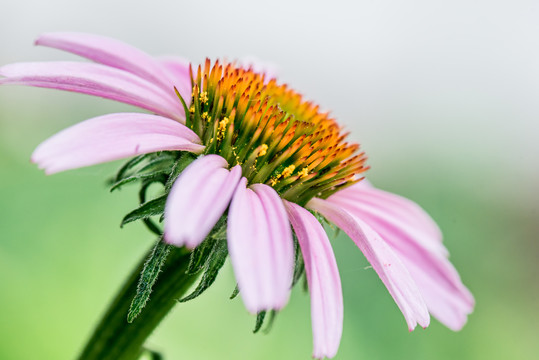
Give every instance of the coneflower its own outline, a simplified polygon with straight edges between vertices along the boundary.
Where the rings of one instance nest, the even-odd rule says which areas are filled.
[[[411,201],[375,188],[364,179],[366,157],[357,144],[346,141],[347,134],[328,114],[276,79],[233,62],[207,60],[198,67],[183,60],[154,58],[122,42],[89,34],[52,33],[43,35],[35,43],[68,51],[90,59],[96,63],[62,62],[10,64],[0,68],[0,84],[19,84],[78,92],[111,99],[137,106],[152,113],[117,113],[86,120],[55,135],[38,146],[31,157],[47,174],[133,156],[115,177],[113,189],[133,181],[141,181],[141,206],[126,216],[124,223],[139,219],[161,237],[143,268],[136,299],[131,305],[129,321],[133,321],[146,303],[159,272],[171,250],[168,243],[188,250],[189,266],[178,267],[189,275],[206,270],[197,288],[187,299],[196,297],[211,284],[228,253],[238,284],[237,289],[247,309],[261,321],[266,312],[279,310],[287,303],[291,288],[304,271],[310,292],[314,350],[314,358],[333,357],[337,351],[342,333],[343,301],[337,264],[327,235],[319,220],[324,218],[342,229],[358,246],[386,286],[404,316],[410,331],[417,325],[428,327],[430,313],[451,329],[460,330],[474,306],[474,300],[450,262],[438,226],[419,206]],[[150,200],[146,199],[146,188],[156,182],[163,184],[163,195]],[[156,215],[164,222],[163,228],[153,220]],[[116,358],[126,358],[120,350]]]

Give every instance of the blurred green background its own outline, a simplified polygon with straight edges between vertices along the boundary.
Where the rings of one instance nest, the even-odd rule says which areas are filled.
[[[33,39],[43,31],[87,31],[120,38],[153,54],[179,54],[199,62],[206,56],[236,58],[252,55],[274,62],[287,82],[331,111],[352,132],[351,139],[360,142],[370,158],[369,179],[377,186],[413,199],[426,209],[442,228],[451,259],[476,298],[477,306],[463,330],[455,334],[434,320],[429,328],[408,332],[401,314],[373,270],[348,238],[342,235],[332,240],[343,283],[345,314],[343,337],[337,359],[535,359],[539,353],[538,219],[539,99],[538,5],[534,1],[413,2],[300,2],[169,2],[140,6],[128,1],[80,3],[57,0],[48,3],[7,1],[3,6],[5,16],[0,25],[0,64],[18,61],[76,59],[56,51],[31,47]],[[0,285],[0,359],[71,359],[77,354],[121,282],[153,242],[152,236],[138,223],[119,229],[120,218],[137,204],[135,187],[109,194],[105,182],[120,163],[106,164],[47,177],[28,161],[35,146],[60,129],[90,117],[132,108],[105,100],[42,89],[0,87]],[[167,359],[310,359],[312,349],[309,296],[297,288],[286,308],[278,315],[271,333],[253,335],[254,317],[248,315],[240,300],[227,300],[236,283],[227,262],[215,285],[197,300],[178,305],[151,337],[148,346],[165,354]]]

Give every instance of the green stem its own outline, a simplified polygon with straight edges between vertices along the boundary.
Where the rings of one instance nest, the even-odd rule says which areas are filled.
[[[178,303],[177,299],[183,297],[188,289],[196,279],[198,275],[187,275],[186,271],[189,263],[190,253],[187,249],[173,247],[170,252],[162,268],[162,272],[154,285],[152,296],[139,316],[131,323],[127,323],[127,315],[132,301],[135,295],[140,274],[147,258],[143,259],[132,273],[108,309],[78,360],[135,360],[140,356],[144,342],[169,311]]]

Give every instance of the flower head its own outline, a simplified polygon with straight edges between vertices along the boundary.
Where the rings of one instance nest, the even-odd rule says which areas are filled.
[[[240,165],[248,184],[268,184],[283,198],[303,205],[314,196],[326,198],[331,194],[360,180],[357,175],[366,170],[364,153],[356,154],[360,145],[344,142],[347,134],[343,134],[339,125],[325,113],[321,113],[318,106],[306,101],[297,93],[273,79],[266,81],[265,76],[229,63],[222,64],[217,60],[213,65],[207,59],[203,67],[199,66],[193,82],[190,110],[191,116],[187,117],[186,125],[197,133],[206,147],[205,153],[217,154],[226,159],[230,167]]]
[[[132,113],[110,114],[87,120],[63,131],[40,144],[31,159],[50,173],[139,155],[120,171],[119,184],[134,180],[157,179],[165,185],[165,194],[159,199],[165,208],[150,214],[164,213],[164,238],[167,243],[197,249],[225,216],[227,246],[241,296],[250,313],[281,309],[287,302],[298,263],[305,272],[311,296],[311,308],[315,359],[336,355],[342,331],[343,303],[338,268],[328,237],[315,214],[321,215],[347,233],[370,262],[404,315],[410,331],[418,324],[423,327],[429,326],[429,312],[454,331],[463,326],[474,305],[474,300],[450,262],[437,225],[419,206],[409,200],[372,187],[362,176],[366,169],[364,154],[359,152],[359,145],[345,141],[347,135],[337,123],[315,105],[275,79],[233,63],[208,60],[197,68],[182,59],[157,59],[119,41],[87,34],[53,33],[40,36],[36,43],[65,50],[90,59],[96,63],[63,62],[10,64],[0,68],[0,84],[20,84],[79,92],[111,99],[137,106],[153,113]],[[151,162],[136,173],[125,177],[126,170],[149,158]],[[295,251],[295,242],[302,253]]]

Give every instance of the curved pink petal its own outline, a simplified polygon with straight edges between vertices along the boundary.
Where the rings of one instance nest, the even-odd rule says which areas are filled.
[[[167,199],[165,210],[165,222],[164,235],[165,241],[171,244],[193,248],[199,245],[211,231],[228,206],[241,177],[241,166],[237,165],[230,170],[226,169],[229,165],[225,159],[217,155],[207,155],[196,160],[186,168],[175,182]]]
[[[269,233],[272,244],[272,251],[274,262],[274,277],[277,282],[276,286],[280,289],[285,289],[290,288],[293,280],[294,262],[294,249],[291,228],[283,202],[278,193],[269,186],[264,184],[255,184],[250,187],[259,198],[269,223]]]
[[[329,201],[316,198],[312,198],[307,205],[308,208],[318,211],[329,220],[334,223],[346,233],[357,245],[371,264],[383,282],[404,315],[410,331],[418,324],[427,328],[430,320],[426,305],[416,284],[399,258],[380,236],[368,225],[346,209]]]
[[[0,79],[0,84],[14,84],[57,89],[93,95],[133,105],[182,122],[185,118],[183,107],[173,90],[169,93],[157,86],[137,76],[125,71],[94,63],[60,62],[38,62],[34,63],[18,63],[6,65],[0,68],[0,75],[5,77]]]
[[[228,246],[232,264],[242,298],[248,311],[255,313],[264,310],[273,309],[277,310],[282,308],[288,300],[293,275],[294,257],[293,242],[290,228],[282,201],[274,190],[264,185],[257,185],[254,191],[246,187],[246,179],[242,178],[233,197],[229,211],[227,232],[228,236]]]
[[[191,78],[189,67],[190,62],[186,59],[180,57],[174,56],[166,56],[164,57],[160,57],[159,60],[168,70],[172,77],[172,82],[176,87],[182,96],[188,107],[191,101],[191,95],[192,91]]]
[[[441,241],[442,235],[438,228],[435,233],[430,223],[423,220],[430,217],[421,209],[421,217],[418,218],[413,211],[407,211],[409,203],[414,203],[407,199],[405,204],[400,205],[395,204],[399,197],[391,198],[390,201],[385,200],[383,193],[376,194],[376,198],[372,196],[373,192],[373,188],[359,191],[349,191],[343,194],[337,193],[329,197],[328,200],[344,206],[349,206],[353,208],[360,207],[364,209],[373,209],[374,212],[382,212],[384,217],[394,224],[399,227],[400,231],[404,233],[409,240],[425,250],[441,256],[448,256],[448,252]]]
[[[63,50],[86,58],[105,65],[127,71],[160,86],[167,92],[174,93],[173,89],[174,85],[187,84],[190,88],[190,77],[186,74],[180,78],[173,79],[168,69],[150,55],[130,45],[118,40],[98,35],[83,33],[60,32],[42,34],[36,41],[36,44]]]
[[[36,163],[49,174],[110,161],[141,154],[167,150],[180,150],[200,153],[204,148],[196,134],[183,125],[170,119],[154,115],[135,113],[118,113],[98,117],[87,120],[63,130],[45,141],[38,146],[32,155],[32,161]]]
[[[404,220],[397,217],[382,200],[377,207],[370,202],[364,203],[361,199],[347,200],[341,197],[331,196],[326,200],[347,210],[355,216],[364,220],[395,250],[418,286],[430,312],[443,323],[453,330],[459,330],[465,323],[468,315],[474,308],[474,299],[470,292],[462,283],[457,271],[446,257],[447,250],[434,252],[430,245],[434,243],[443,247],[439,242],[421,238],[426,236],[426,232],[416,231]]]
[[[407,222],[412,226],[419,228],[423,231],[427,232],[431,240],[442,242],[442,233],[438,226],[430,216],[416,203],[399,195],[378,189],[372,186],[366,179],[356,184],[334,194],[332,197],[350,199],[358,199],[362,202],[384,207],[386,211]],[[444,247],[442,245],[439,249]]]
[[[472,296],[467,289],[461,289],[456,293],[452,288],[447,286],[442,282],[438,281],[439,276],[431,274],[429,270],[414,262],[407,259],[405,255],[400,255],[402,259],[419,288],[426,303],[430,313],[451,330],[456,331],[460,330],[466,324],[468,315],[473,311],[474,301]]]
[[[303,255],[305,270],[311,296],[311,311],[314,349],[313,354],[314,358],[334,357],[337,352],[342,334],[343,320],[343,302],[340,277],[334,254],[327,235],[318,220],[307,210],[293,203],[284,201],[290,221],[294,229]]]

